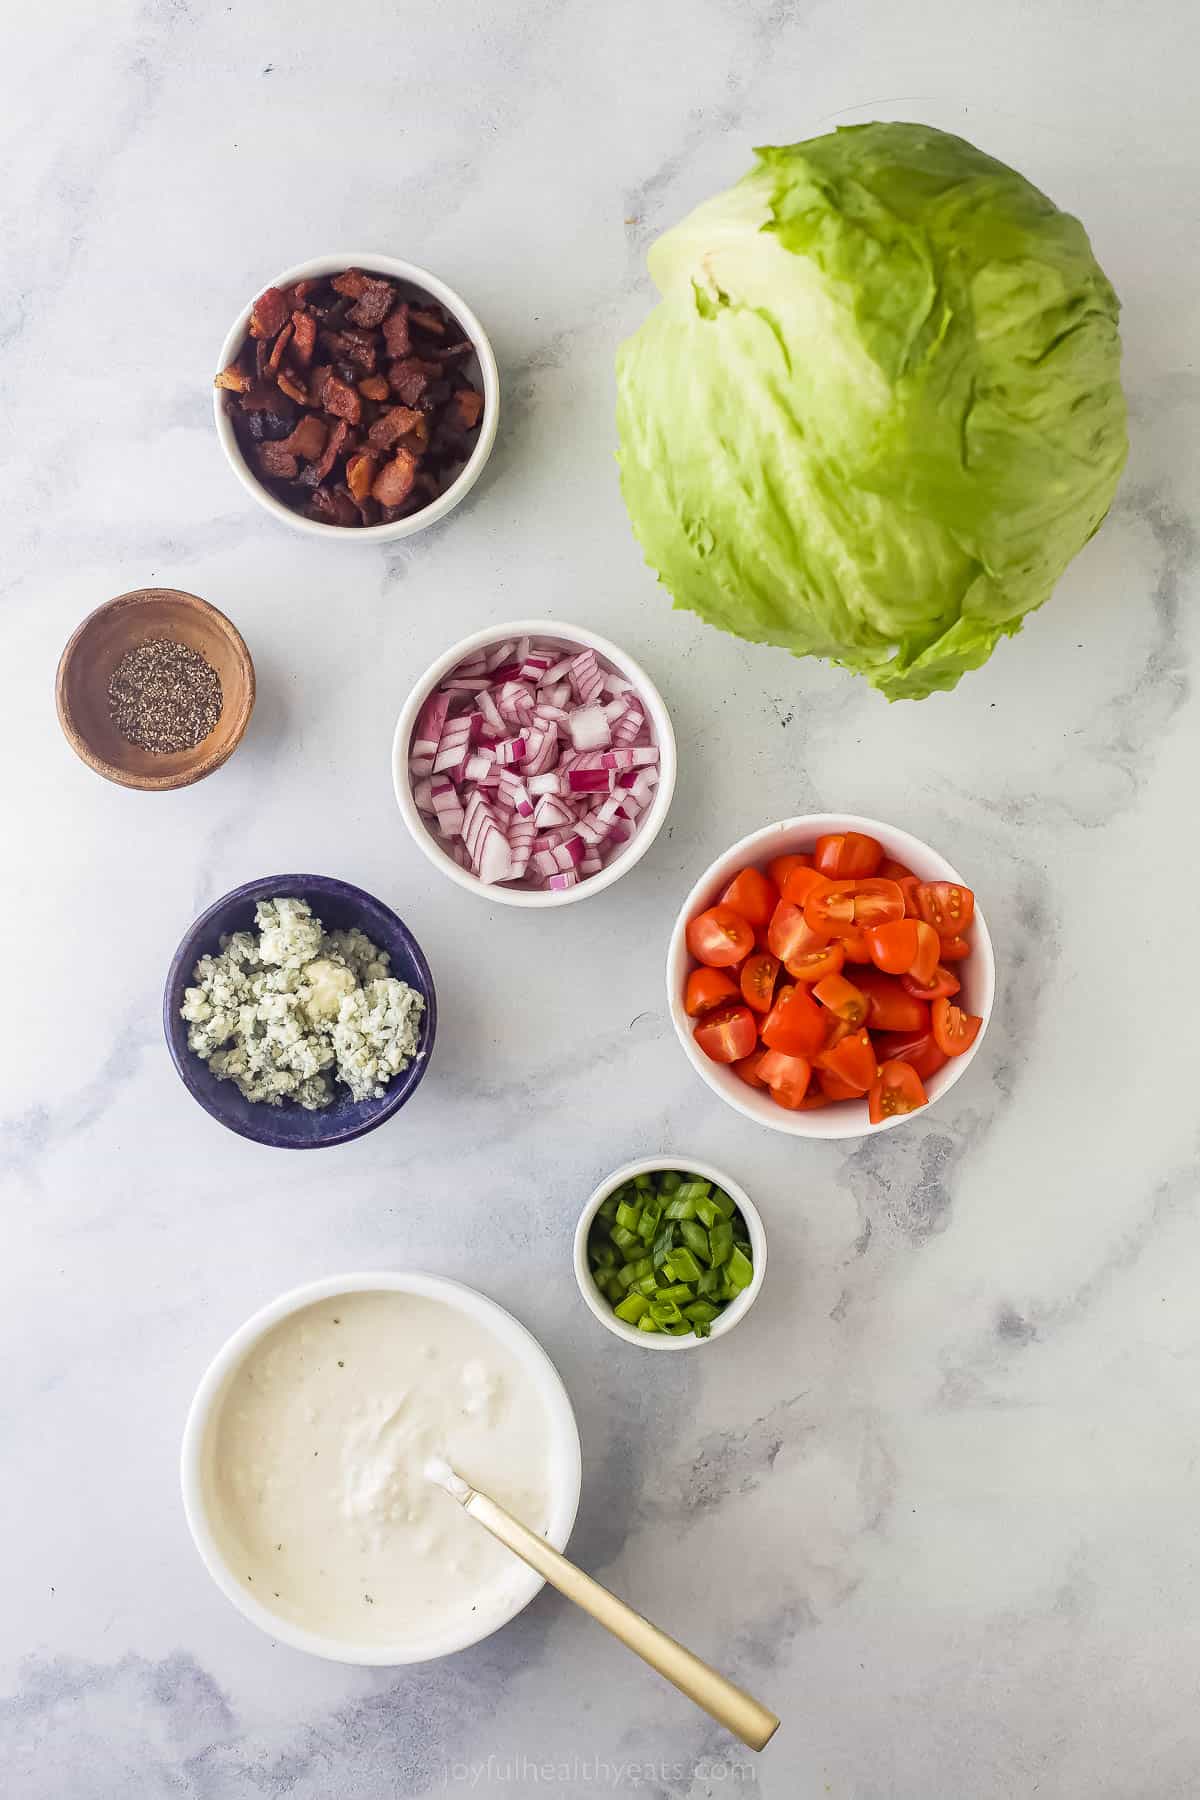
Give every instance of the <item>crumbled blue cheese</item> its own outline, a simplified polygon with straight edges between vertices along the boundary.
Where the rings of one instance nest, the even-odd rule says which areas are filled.
[[[331,1104],[334,1080],[345,1085],[354,1100],[383,1096],[389,1079],[406,1067],[416,1052],[423,996],[389,973],[389,957],[357,929],[326,932],[305,901],[283,897],[256,905],[257,932],[239,931],[222,938],[219,954],[202,956],[193,972],[194,985],[186,990],[180,1015],[189,1023],[188,1044],[218,1078],[233,1080],[247,1099],[277,1105],[288,1098],[313,1111]]]

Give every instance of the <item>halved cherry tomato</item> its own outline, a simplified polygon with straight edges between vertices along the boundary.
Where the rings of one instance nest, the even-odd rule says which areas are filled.
[[[842,1038],[836,1045],[821,1052],[818,1058],[819,1068],[832,1074],[859,1093],[865,1093],[874,1081],[877,1070],[876,1056],[869,1033],[865,1030],[857,1030]]]
[[[905,903],[905,917],[919,920],[921,916],[917,898],[917,891],[921,885],[919,878],[910,874],[898,879]]]
[[[812,867],[812,858],[805,854],[792,854],[774,858],[768,864],[768,875],[781,893],[786,878],[794,867]]]
[[[932,927],[920,920],[905,918],[869,928],[866,935],[871,957],[876,966],[888,973],[904,975],[911,972],[919,981],[928,980],[937,965],[941,942]]]
[[[816,842],[813,859],[815,868],[831,879],[870,877],[876,874],[883,859],[883,846],[872,837],[854,832],[821,836]]]
[[[883,878],[894,881],[901,886],[906,879],[915,879],[912,871],[904,864],[892,858],[886,858],[874,873]]]
[[[751,955],[742,967],[740,978],[741,995],[755,1012],[766,1013],[770,1011],[781,964],[777,958],[768,952]]]
[[[844,947],[846,962],[866,964],[871,962],[869,949],[865,932],[858,930],[839,933],[837,939]]]
[[[812,934],[812,948],[799,951],[790,958],[786,965],[788,973],[797,981],[811,985],[827,977],[837,974],[843,966],[846,954],[844,944],[839,940],[824,941],[818,934]]]
[[[968,940],[960,936],[941,939],[941,961],[947,964],[964,960],[970,955],[970,944]]]
[[[916,893],[916,900],[921,917],[944,937],[959,937],[970,924],[974,915],[974,895],[970,889],[948,881],[919,883]]]
[[[907,992],[898,980],[871,967],[855,971],[855,983],[868,999],[867,1027],[872,1030],[914,1032],[929,1030],[929,1007]]]
[[[745,1004],[729,1002],[706,1013],[695,1027],[693,1035],[700,1049],[711,1059],[720,1063],[734,1063],[748,1057],[755,1048],[758,1038],[758,1027],[753,1014]]]
[[[813,932],[807,924],[801,908],[786,900],[781,900],[774,913],[767,933],[768,949],[783,962],[797,979],[815,980],[830,970],[821,965],[819,973],[809,974],[807,960],[812,951],[826,952],[830,940],[824,935]]]
[[[759,1047],[749,1055],[731,1064],[731,1072],[752,1087],[763,1088],[766,1084],[759,1072],[759,1066],[764,1057],[771,1053]]]
[[[860,990],[840,974],[834,974],[824,978],[813,986],[813,997],[839,1018],[852,1026],[861,1025],[865,1020],[868,1008],[866,998]]]
[[[770,1048],[762,1055],[757,1072],[777,1103],[790,1110],[798,1109],[805,1098],[810,1082],[811,1066],[806,1058]]]
[[[932,1028],[935,1041],[940,1049],[950,1058],[964,1053],[975,1040],[983,1022],[981,1017],[964,1012],[948,998],[938,998],[933,1003],[931,1011]]]
[[[810,1082],[810,1088],[796,1110],[814,1110],[830,1104],[829,1096],[824,1093],[819,1084]]]
[[[901,978],[902,984],[909,993],[920,999],[931,1001],[935,999],[952,997],[960,991],[961,984],[955,975],[942,964],[938,962],[928,983],[921,983],[913,973],[905,973]]]
[[[727,1000],[738,998],[739,990],[736,980],[725,971],[706,967],[692,969],[685,986],[684,1007],[689,1016],[696,1017]]]
[[[730,907],[756,928],[764,927],[768,924],[780,896],[773,881],[752,866],[740,870],[721,895],[721,904]]]
[[[891,1117],[911,1112],[927,1104],[927,1096],[920,1078],[910,1063],[891,1059],[881,1066],[870,1090],[869,1107],[869,1118],[872,1123],[879,1123]]]
[[[803,906],[812,895],[826,890],[831,884],[828,878],[812,867],[800,867],[791,871],[785,881],[781,891],[782,897],[799,906]]]
[[[805,918],[813,930],[830,934],[841,934],[904,918],[904,899],[901,889],[893,882],[876,878],[833,881],[826,889],[812,893],[805,903]]]
[[[754,932],[748,921],[729,906],[718,905],[699,914],[688,923],[686,937],[688,950],[697,961],[714,968],[728,967],[743,960],[754,948]]]
[[[811,1058],[823,1047],[825,1040],[825,1024],[822,1012],[812,999],[806,986],[783,986],[761,1028],[762,1042],[769,1048],[794,1057]]]
[[[866,937],[872,960],[876,967],[888,973],[901,975],[911,967],[918,951],[918,921],[905,918],[869,928]],[[934,933],[935,946],[938,941]]]
[[[829,1101],[854,1100],[862,1100],[862,1090],[850,1085],[834,1072],[823,1068],[818,1068],[817,1073],[818,1084]]]
[[[915,1033],[883,1032],[876,1034],[875,1042],[877,1053],[882,1061],[894,1060],[908,1062],[924,1082],[945,1065],[948,1059],[935,1043],[931,1032],[927,1030]]]

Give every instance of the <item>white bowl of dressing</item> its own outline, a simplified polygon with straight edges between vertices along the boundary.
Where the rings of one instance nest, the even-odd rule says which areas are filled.
[[[569,1396],[550,1359],[523,1325],[489,1298],[453,1280],[416,1272],[374,1272],[331,1277],[290,1291],[256,1313],[221,1348],[200,1383],[186,1421],[181,1458],[182,1501],[194,1542],[214,1582],[243,1615],[276,1641],[333,1661],[387,1667],[429,1660],[461,1650],[496,1631],[526,1606],[544,1583],[481,1529],[423,1473],[429,1455],[441,1455],[563,1550],[574,1524],[581,1486],[580,1440]]]

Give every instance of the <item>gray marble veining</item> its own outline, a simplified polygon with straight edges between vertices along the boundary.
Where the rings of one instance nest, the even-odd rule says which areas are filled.
[[[3,363],[5,982],[19,1024],[1,1058],[0,1792],[25,1800],[317,1800],[633,1793],[684,1800],[754,1789],[775,1800],[1171,1800],[1200,1792],[1198,1500],[1197,966],[1186,937],[1200,866],[1195,826],[1200,125],[1194,16],[1174,3],[735,0],[413,4],[116,0],[4,11]],[[657,232],[745,169],[751,147],[874,116],[920,118],[974,137],[1081,215],[1122,298],[1133,454],[1114,514],[1043,612],[952,696],[892,708],[839,672],[734,641],[668,609],[628,534],[613,467],[612,350],[649,304],[644,251]],[[586,1464],[574,1555],[783,1712],[786,1725],[763,1758],[744,1753],[551,1594],[475,1651],[419,1670],[358,1672],[293,1656],[252,1631],[210,1585],[188,1540],[176,1491],[178,1435],[197,1375],[230,1328],[277,1290],[336,1268],[405,1263],[477,1280],[546,1342],[577,1402]],[[725,844],[769,819],[826,805],[894,817],[974,873],[998,945],[1000,1003],[983,1055],[943,1108],[899,1133],[857,1145],[796,1145],[716,1107],[674,1045],[661,986],[666,936],[690,880]],[[229,318],[275,268],[340,245],[374,246],[437,269],[469,297],[493,333],[506,387],[500,439],[484,482],[442,528],[384,551],[309,543],[251,508],[215,449],[207,388]],[[439,878],[406,840],[389,790],[389,735],[411,680],[448,641],[486,622],[547,611],[623,641],[658,677],[680,736],[680,785],[669,825],[639,869],[600,900],[538,920],[486,910]],[[182,928],[220,891],[287,866],[346,876],[397,905],[431,957],[443,1010],[435,1069],[399,1121],[338,1153],[293,1159],[225,1135],[187,1100],[158,1035],[160,982]],[[155,798],[111,789],[70,758],[49,693],[56,657],[79,616],[108,595],[154,580],[197,590],[230,612],[256,656],[261,699],[239,755],[198,788]],[[749,1321],[714,1355],[639,1360],[599,1334],[570,1280],[569,1235],[586,1193],[618,1161],[666,1146],[725,1164],[757,1197],[771,1238],[768,1285]]]

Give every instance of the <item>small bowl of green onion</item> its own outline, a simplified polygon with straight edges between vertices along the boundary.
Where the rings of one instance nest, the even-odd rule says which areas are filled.
[[[593,1192],[579,1220],[574,1240],[574,1266],[579,1289],[591,1313],[614,1334],[639,1347],[664,1350],[686,1349],[728,1333],[743,1319],[762,1287],[766,1264],[765,1233],[759,1213],[742,1188],[721,1171],[705,1163],[662,1155],[629,1163],[608,1176]]]

